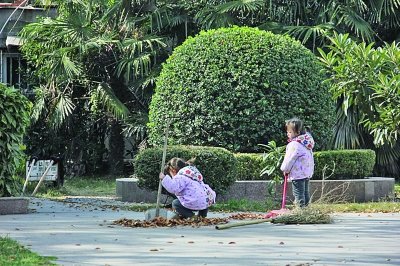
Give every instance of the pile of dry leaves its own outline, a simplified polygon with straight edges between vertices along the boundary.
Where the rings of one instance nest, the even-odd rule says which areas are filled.
[[[230,219],[231,220],[259,219],[263,218],[263,214],[249,213],[240,213],[234,214],[226,218],[204,218],[198,217],[191,219],[167,219],[163,217],[157,217],[150,221],[129,219],[125,218],[114,221],[113,224],[121,225],[127,227],[141,227],[145,228],[154,227],[164,227],[185,226],[189,226],[196,227],[213,225],[224,224],[228,223]]]

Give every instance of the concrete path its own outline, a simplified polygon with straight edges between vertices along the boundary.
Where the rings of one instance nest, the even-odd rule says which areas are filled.
[[[162,228],[125,228],[111,223],[121,218],[144,219],[144,213],[99,208],[94,206],[71,203],[67,204],[40,199],[32,199],[29,206],[37,211],[28,214],[20,215],[0,215],[0,236],[10,236],[33,251],[46,256],[56,256],[58,265],[209,265],[375,265],[400,265],[400,213],[388,214],[346,214],[334,215],[334,224],[322,225],[277,225],[266,223],[232,228],[224,230],[217,230],[212,226],[196,228],[188,227]],[[209,217],[222,217],[224,214],[210,213]]]

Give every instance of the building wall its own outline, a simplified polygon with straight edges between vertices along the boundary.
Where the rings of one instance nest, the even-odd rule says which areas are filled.
[[[27,83],[22,81],[23,77],[20,72],[21,67],[24,63],[18,48],[19,48],[18,44],[16,43],[10,45],[6,45],[7,37],[17,37],[19,32],[25,25],[36,21],[38,17],[48,16],[53,17],[56,15],[56,8],[47,9],[28,6],[18,7],[18,4],[23,1],[14,1],[13,5],[0,3],[0,82],[18,87],[22,84],[26,84]]]

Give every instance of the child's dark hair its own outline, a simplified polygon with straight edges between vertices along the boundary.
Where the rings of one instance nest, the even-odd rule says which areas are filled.
[[[299,118],[295,117],[285,121],[285,127],[287,130],[289,126],[295,133],[300,134],[304,134],[307,132],[309,132],[309,127],[305,127],[303,123]]]
[[[186,161],[184,159],[176,157],[174,157],[165,165],[164,170],[164,174],[169,174],[169,172],[171,168],[176,170],[177,171],[178,171],[183,168],[190,165],[193,165],[195,158],[190,159],[192,160]]]

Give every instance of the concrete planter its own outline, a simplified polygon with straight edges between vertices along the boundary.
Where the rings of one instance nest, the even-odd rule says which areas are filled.
[[[23,197],[0,197],[0,215],[11,214],[25,214],[28,212],[29,198]]]
[[[377,201],[383,198],[392,197],[394,194],[394,189],[395,179],[383,177],[369,177],[362,179],[326,180],[311,180],[310,187],[313,201],[322,198],[327,201],[358,202],[362,202]],[[217,195],[217,202],[225,201],[233,199],[246,199],[256,201],[264,201],[268,198],[271,198],[267,191],[270,181],[236,181],[228,190],[224,195]],[[133,178],[122,178],[116,180],[116,195],[121,201],[128,202],[139,202],[156,203],[157,192],[142,189],[137,186],[137,180]],[[279,201],[282,196],[282,185],[276,186],[276,193],[273,197]],[[289,181],[288,185],[287,200],[293,201],[291,186]],[[165,195],[163,195],[162,203],[165,201]]]
[[[383,198],[393,197],[395,180],[394,178],[378,177],[367,177],[363,179],[324,180],[311,180],[310,185],[310,191],[312,198],[312,202],[322,198],[326,201],[331,202],[364,202],[377,201]],[[224,201],[234,199],[246,199],[258,201],[265,201],[269,196],[267,190],[270,181],[236,181],[229,189],[225,195],[220,195],[217,200]],[[289,180],[287,190],[287,199],[292,202],[294,199],[292,195],[291,183]],[[276,187],[276,193],[275,198],[280,200],[282,197],[282,186],[280,185]]]

